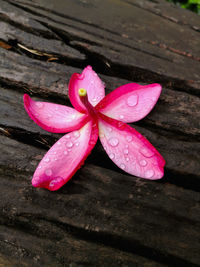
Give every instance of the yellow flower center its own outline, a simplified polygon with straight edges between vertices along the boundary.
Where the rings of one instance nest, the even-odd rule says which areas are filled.
[[[87,93],[86,89],[82,88],[81,87],[78,91],[79,96],[83,97],[87,95]]]

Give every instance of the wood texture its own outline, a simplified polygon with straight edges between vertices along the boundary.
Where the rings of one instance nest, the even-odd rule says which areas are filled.
[[[199,94],[200,86],[199,39],[200,23],[199,16],[169,4],[163,0],[148,1],[80,0],[56,1],[0,0],[0,189],[0,266],[198,266],[200,262],[199,232],[200,228],[199,196],[200,182],[200,105]],[[61,135],[46,132],[33,123],[24,110],[22,99],[23,93],[29,93],[35,99],[70,105],[67,95],[67,84],[71,75],[75,72],[79,72],[88,64],[92,65],[106,84],[106,94],[121,85],[132,81],[141,83],[160,82],[163,86],[162,94],[155,108],[146,118],[132,125],[150,140],[166,159],[165,177],[159,181],[148,181],[128,175],[118,169],[107,157],[99,141],[83,166],[68,184],[56,192],[32,188],[30,180],[38,163],[49,148]]]

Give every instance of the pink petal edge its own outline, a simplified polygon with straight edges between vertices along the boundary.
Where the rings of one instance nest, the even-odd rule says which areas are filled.
[[[83,71],[81,74],[75,73],[72,76],[70,80],[68,88],[69,88],[69,97],[71,102],[75,109],[79,111],[84,113],[86,112],[86,108],[85,107],[82,103],[80,99],[78,93],[78,89],[83,88],[87,90],[88,99],[92,106],[96,105],[104,98],[105,94],[104,85],[101,80],[95,72],[93,71],[91,66],[87,66]]]
[[[71,131],[76,130],[82,127],[89,119],[87,115],[79,113],[79,112],[74,109],[73,108],[62,105],[45,102],[41,102],[32,100],[27,94],[24,94],[24,106],[27,112],[31,119],[35,121],[40,127],[47,131],[55,133],[65,133]]]
[[[99,134],[100,140],[105,150],[112,161],[120,168],[129,174],[134,175],[139,177],[153,180],[162,178],[164,174],[164,169],[165,161],[158,151],[153,147],[149,141],[134,129],[128,125],[122,122],[113,119],[99,113],[100,118],[99,121]]]
[[[159,84],[151,84],[143,86],[135,83],[130,83],[119,87],[107,95],[99,103],[96,107],[96,109],[105,115],[118,120],[128,123],[137,121],[145,117],[153,108],[158,100],[162,89]]]
[[[57,190],[66,183],[70,180],[70,179],[83,164],[88,155],[90,154],[97,141],[98,137],[98,128],[96,122],[90,121],[78,131],[75,131],[65,135],[55,143],[45,155],[39,164],[34,174],[32,181],[32,185],[35,187],[40,187],[49,189],[51,191]]]

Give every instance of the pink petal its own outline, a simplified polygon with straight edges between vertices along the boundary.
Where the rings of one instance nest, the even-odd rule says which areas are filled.
[[[52,191],[59,189],[62,186],[70,179],[81,166],[95,145],[98,138],[98,131],[97,124],[90,121],[78,131],[75,131],[65,135],[55,143],[42,159],[37,168],[34,174],[32,181],[33,186],[46,188]]]
[[[85,112],[86,110],[84,106],[80,100],[78,93],[79,88],[83,88],[87,90],[88,99],[90,103],[94,106],[102,99],[104,98],[105,94],[104,86],[102,82],[95,72],[93,71],[91,66],[87,66],[83,71],[82,74],[75,73],[72,76],[69,83],[69,97],[72,104],[75,108],[77,110],[81,112]]]
[[[66,133],[66,132],[75,130],[80,128],[86,123],[88,119],[87,115],[79,113],[79,112],[72,108],[62,105],[45,102],[43,102],[33,101],[26,93],[24,96],[24,105],[27,112],[32,119],[41,127],[47,131],[57,133]]]
[[[128,173],[139,177],[153,180],[162,178],[164,174],[163,168],[165,164],[165,160],[163,158],[153,146],[140,134],[136,130],[132,128],[128,125],[122,122],[114,120],[103,115],[100,115],[102,119],[99,119],[99,134],[100,140],[104,148],[112,161],[119,167]]]
[[[157,101],[160,95],[161,91],[161,85],[157,84],[144,85],[144,86],[134,83],[130,83],[122,86],[116,89],[106,96],[96,107],[97,110],[109,117],[128,123],[137,121],[141,119],[147,115],[153,108]]]

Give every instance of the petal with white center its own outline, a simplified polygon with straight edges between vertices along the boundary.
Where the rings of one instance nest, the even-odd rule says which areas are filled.
[[[85,160],[95,145],[97,141],[98,137],[98,130],[96,122],[89,121],[86,125],[79,130],[70,133],[64,136],[56,142],[46,154],[41,161],[38,166],[34,174],[32,181],[33,186],[46,188],[52,191],[54,191],[58,189],[70,180],[70,179],[75,173],[83,164]]]
[[[79,97],[78,90],[82,88],[86,89],[88,97],[88,99],[92,106],[95,106],[104,98],[105,94],[104,85],[103,83],[96,73],[93,71],[91,66],[87,66],[83,71],[82,74],[75,73],[72,76],[69,83],[69,97],[71,102],[75,109],[81,112],[85,112],[86,110],[85,106],[82,103]]]
[[[41,102],[32,100],[26,93],[24,96],[24,105],[27,112],[30,117],[41,127],[47,131],[57,133],[64,133],[75,130],[80,129],[88,120],[88,116],[79,112],[73,108],[62,105],[45,102]]]
[[[160,95],[161,91],[161,86],[158,84],[151,84],[143,86],[135,83],[131,83],[122,86],[116,89],[107,95],[96,107],[96,109],[105,115],[118,120],[128,123],[137,121],[143,118],[152,110],[158,99]]]
[[[155,148],[140,134],[134,129],[128,125],[122,122],[101,115],[101,117],[99,120],[99,134],[100,140],[105,150],[110,158],[117,166],[123,170],[128,173],[139,177],[153,180],[162,178],[164,174],[163,168],[165,164],[165,160],[163,158]]]

